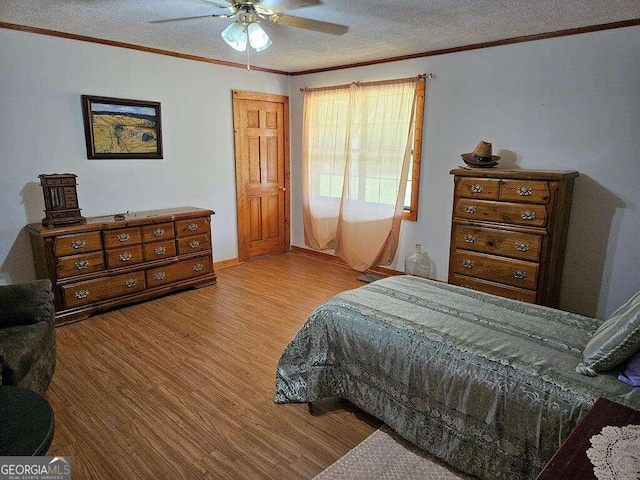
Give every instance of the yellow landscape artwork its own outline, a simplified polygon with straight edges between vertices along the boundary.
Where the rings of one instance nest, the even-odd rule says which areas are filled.
[[[92,112],[93,126],[94,147],[96,153],[155,153],[157,149],[157,143],[155,122],[146,115],[127,114],[107,112]]]

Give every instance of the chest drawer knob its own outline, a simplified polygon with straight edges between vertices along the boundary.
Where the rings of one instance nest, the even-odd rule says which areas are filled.
[[[529,251],[530,247],[531,246],[527,243],[519,242],[515,242],[515,249],[521,252],[525,252]]]
[[[474,263],[472,260],[464,259],[463,262],[463,266],[464,268],[468,268],[470,269],[474,267]]]
[[[79,249],[84,247],[85,245],[86,247],[86,241],[82,240],[76,240],[71,242],[71,245],[73,249]]]
[[[186,226],[187,230],[192,231],[194,231],[198,229],[198,224],[196,223],[191,223]]]
[[[477,208],[477,206],[473,205],[466,205],[465,208],[465,212],[468,213],[472,214],[476,212]]]
[[[154,249],[154,253],[157,255],[161,255],[165,254],[167,250],[166,247],[160,246],[162,247],[157,247]]]
[[[190,248],[197,248],[200,244],[200,242],[196,240],[191,240],[193,241],[190,241],[188,245],[189,245]]]
[[[132,259],[132,254],[128,252],[126,252],[124,253],[119,255],[119,259],[124,262],[128,261]]]
[[[532,194],[532,188],[524,186],[523,187],[519,187],[517,188],[517,192],[519,196],[531,196]]]
[[[74,262],[74,265],[77,270],[81,270],[85,269],[89,266],[89,262],[86,260],[80,260],[82,261]]]
[[[477,238],[473,235],[465,235],[464,237],[464,241],[471,244],[475,243],[476,239]]]
[[[482,185],[478,184],[473,184],[471,187],[471,191],[474,193],[481,193],[484,191],[484,187]]]
[[[157,272],[153,275],[156,280],[160,280],[164,279],[166,275],[165,272]]]
[[[525,220],[534,220],[536,217],[536,213],[531,211],[526,210],[521,212],[521,218]]]
[[[88,297],[89,295],[89,291],[84,289],[74,292],[75,297],[78,299],[83,299]]]
[[[193,268],[194,271],[197,272],[201,271],[204,267],[201,263],[198,263],[194,265]]]
[[[125,287],[129,288],[133,288],[136,284],[137,286],[137,279],[126,279],[124,283]]]
[[[156,237],[159,237],[164,235],[165,231],[164,229],[159,228],[154,230],[153,230],[152,234]]]
[[[518,270],[518,269],[513,271],[513,277],[520,280],[528,278],[527,277],[527,273],[526,271]]]
[[[118,234],[117,237],[116,237],[119,242],[124,242],[130,239],[130,235],[127,233],[120,233],[122,234]]]

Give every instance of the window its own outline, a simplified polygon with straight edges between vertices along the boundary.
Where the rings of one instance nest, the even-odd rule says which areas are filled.
[[[417,216],[425,76],[386,81],[361,83],[305,90],[303,121],[303,217],[305,244],[315,249],[334,249],[335,253],[354,269],[362,271],[374,264],[390,265],[397,251],[401,220],[405,218],[416,220]],[[405,198],[407,183],[410,188]]]
[[[343,153],[348,149],[350,157],[348,197],[353,200],[390,205],[395,204],[399,183],[398,174],[392,163],[385,161],[385,152],[392,152],[398,149],[397,140],[384,135],[382,126],[375,123],[385,121],[367,117],[366,107],[361,113],[367,120],[371,133],[364,139],[356,136],[349,146],[347,131],[349,127],[346,122],[349,99],[348,90],[336,90],[331,92],[331,97],[320,104],[320,113],[317,118],[322,118],[322,124],[315,125],[317,129],[334,131],[334,141],[328,144],[312,145],[309,152],[312,161],[322,160],[322,167],[318,175],[319,195],[329,200],[341,198],[344,185],[345,162]],[[417,221],[418,208],[423,121],[424,115],[425,81],[420,81],[417,86],[412,148],[408,172],[404,203],[403,219]],[[368,146],[365,141],[374,144]],[[345,132],[344,136],[337,132]]]

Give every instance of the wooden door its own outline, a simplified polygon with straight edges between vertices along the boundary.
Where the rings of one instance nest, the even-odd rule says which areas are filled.
[[[289,145],[288,130],[289,112],[288,97],[276,95],[234,91],[233,96],[237,197],[238,225],[238,240],[239,262],[262,256],[288,251],[290,247],[289,214]]]

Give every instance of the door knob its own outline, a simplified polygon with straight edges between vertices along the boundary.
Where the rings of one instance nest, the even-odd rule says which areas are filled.
[[[282,186],[278,186],[278,189],[283,192],[287,191],[286,190],[286,188]]]

